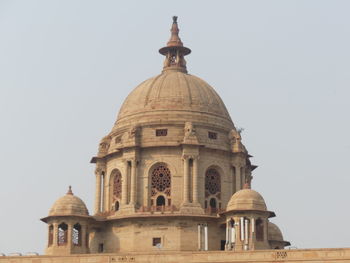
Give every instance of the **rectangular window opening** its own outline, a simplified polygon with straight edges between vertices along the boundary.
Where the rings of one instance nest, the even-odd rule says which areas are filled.
[[[104,244],[103,243],[99,243],[98,248],[98,253],[103,253],[104,249]]]
[[[211,139],[216,140],[217,138],[217,133],[213,132],[208,132],[208,138]]]
[[[167,136],[167,131],[169,130],[165,129],[156,129],[156,136]]]
[[[116,144],[121,143],[121,136],[119,136],[115,138],[115,143],[118,143]]]
[[[157,246],[161,245],[161,238],[160,237],[156,237],[152,239],[152,244],[153,246]]]

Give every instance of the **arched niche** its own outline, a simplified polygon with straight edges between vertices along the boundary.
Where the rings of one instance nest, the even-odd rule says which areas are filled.
[[[149,170],[149,185],[150,193],[149,191],[150,202],[151,206],[162,206],[171,206],[171,197],[172,191],[171,193],[172,175],[172,171],[168,164],[164,162],[159,162],[152,165]]]
[[[205,170],[204,179],[204,183],[205,205],[205,209],[209,210],[212,212],[216,212],[220,210],[221,208],[222,182],[223,184],[223,171],[219,166],[215,165],[211,165]]]
[[[68,242],[68,225],[66,223],[62,222],[62,223],[58,225],[57,242],[58,246],[63,246],[67,244]]]
[[[116,168],[112,170],[112,171],[110,174],[110,183],[109,181],[110,191],[111,209],[111,210],[118,211],[122,195],[122,174],[119,169]]]

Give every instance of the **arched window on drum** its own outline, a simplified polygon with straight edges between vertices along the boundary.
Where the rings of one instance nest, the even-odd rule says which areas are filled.
[[[119,170],[118,169],[114,169],[111,176],[112,184],[112,210],[117,211],[119,210],[120,206],[121,197],[122,189],[122,176]]]
[[[154,167],[151,171],[151,206],[161,207],[164,206],[171,206],[171,174],[170,170],[166,164],[161,163],[155,166]]]
[[[220,174],[217,169],[213,168],[209,168],[206,172],[205,177],[205,208],[207,211],[215,213],[221,209],[221,178]]]

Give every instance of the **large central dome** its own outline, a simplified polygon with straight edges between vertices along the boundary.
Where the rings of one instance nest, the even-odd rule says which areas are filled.
[[[167,70],[161,74],[145,81],[135,88],[129,95],[124,102],[121,108],[118,116],[118,120],[128,117],[135,114],[143,114],[149,111],[188,111],[211,114],[220,117],[225,118],[229,121],[231,120],[226,108],[220,97],[210,85],[201,79],[195,76],[179,71]]]
[[[212,123],[212,124],[229,130],[233,128],[233,124],[228,112],[222,100],[212,87],[208,83],[197,77],[187,73],[186,64],[184,57],[192,51],[184,46],[178,34],[179,30],[175,19],[171,31],[171,37],[166,46],[158,50],[165,58],[163,70],[161,74],[143,82],[134,89],[128,96],[121,107],[114,130],[133,124],[139,124],[163,122],[164,120],[185,122],[195,120]]]

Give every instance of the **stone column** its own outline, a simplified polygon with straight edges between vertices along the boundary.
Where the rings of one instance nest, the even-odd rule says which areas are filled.
[[[193,158],[193,198],[192,196],[193,203],[197,204],[198,202],[198,161],[199,157],[197,156]]]
[[[267,243],[268,239],[268,220],[269,219],[265,218],[263,220],[263,226],[264,228],[263,227],[264,234],[263,232],[264,236],[263,234],[264,240],[264,242]]]
[[[96,172],[95,170],[96,180],[95,198],[95,214],[101,212],[101,175],[99,170],[97,170]]]
[[[104,212],[106,210],[105,207],[105,197],[106,199],[105,192],[106,186],[105,181],[106,177],[103,171],[101,174],[101,183],[102,187],[101,192],[101,212]]]
[[[231,166],[232,178],[232,188],[231,188],[232,190],[231,195],[233,195],[237,190],[237,181],[236,177],[237,177],[236,173],[236,169],[235,166]]]
[[[245,233],[244,224],[244,218],[242,217],[240,217],[240,243],[241,243],[240,248],[242,250],[244,250]]]
[[[68,223],[67,238],[67,244],[69,249],[71,250],[72,246],[73,248],[72,239],[72,235],[73,227],[71,223]]]
[[[183,204],[188,204],[189,202],[189,160],[188,156],[183,156],[184,164],[184,172],[183,177],[184,181],[183,186]]]
[[[125,205],[127,204],[128,190],[128,179],[127,181],[128,175],[128,161],[125,160],[124,163],[125,167],[124,168],[124,172],[122,174],[122,192],[121,205]]]
[[[81,248],[85,249],[87,247],[86,243],[87,239],[86,241],[86,236],[87,226],[85,225],[81,225],[81,238],[80,242],[81,242],[80,244]]]
[[[248,219],[244,219],[244,230],[245,234],[244,237],[245,235],[244,246],[244,250],[248,250],[249,248],[249,237],[250,239],[249,234],[249,221]]]
[[[242,189],[241,184],[242,186],[241,177],[241,167],[239,166],[235,166],[236,168],[236,191],[238,191]]]
[[[131,186],[130,203],[132,205],[136,205],[137,192],[136,187],[137,172],[136,161],[134,158],[131,162]]]
[[[199,251],[202,250],[201,234],[201,228],[202,228],[200,224],[198,224],[198,249]]]
[[[249,243],[251,243],[250,248],[251,250],[255,250],[256,235],[255,234],[255,218],[253,217],[250,219],[251,223],[251,240],[250,238],[251,242]]]
[[[231,238],[230,243],[231,247],[230,247],[232,251],[233,245],[235,245],[236,239],[236,227],[235,225],[231,225],[231,236],[230,234]]]
[[[245,177],[245,166],[243,166],[242,165],[240,174],[241,178],[241,188],[243,189],[246,182]]]
[[[53,235],[53,246],[58,246],[58,223],[53,223],[53,232],[54,230]]]
[[[225,250],[230,250],[231,246],[231,236],[230,238],[231,232],[230,225],[230,221],[227,221],[226,224],[226,237],[225,248],[226,246]]]
[[[206,223],[204,226],[204,240],[205,238],[204,242],[205,240],[204,246],[204,250],[207,251],[208,249],[208,226]]]

